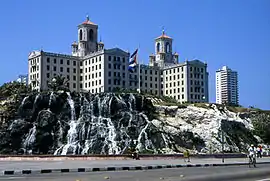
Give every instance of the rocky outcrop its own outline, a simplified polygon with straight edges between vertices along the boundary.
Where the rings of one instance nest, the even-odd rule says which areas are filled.
[[[27,96],[21,101],[20,105],[14,106],[18,109],[14,112],[14,118],[10,119],[0,127],[0,153],[11,154],[9,153],[24,154],[54,154],[58,155],[73,154],[124,154],[131,150],[136,149],[143,153],[172,153],[181,152],[186,148],[194,151],[207,153],[212,152],[220,152],[223,139],[226,152],[238,152],[246,149],[247,144],[256,142],[258,140],[251,134],[252,126],[250,119],[242,114],[231,112],[226,109],[222,109],[214,105],[209,105],[204,108],[192,106],[161,106],[155,104],[162,103],[160,99],[146,97],[138,94],[117,94],[113,93],[91,94],[83,94],[59,92],[51,92],[47,93],[38,93]]]

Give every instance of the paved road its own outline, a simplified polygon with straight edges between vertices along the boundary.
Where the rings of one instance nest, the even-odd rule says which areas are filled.
[[[130,171],[108,172],[77,173],[55,174],[36,175],[22,176],[4,176],[0,177],[0,181],[11,181],[9,180],[18,181],[75,181],[132,181],[156,181],[160,180],[169,181],[195,181],[193,180],[202,181],[206,180],[208,181],[212,181],[208,176],[213,175],[212,180],[225,181],[225,180],[232,181],[258,181],[262,179],[270,178],[270,165],[259,165],[258,168],[249,168],[246,166],[238,166],[218,167],[190,168],[168,169],[151,170],[141,171]],[[232,177],[239,174],[245,175],[245,176],[236,180]],[[254,176],[258,173],[264,173],[268,172],[268,177],[267,175],[259,176]],[[222,179],[223,175],[227,175],[227,177]]]
[[[34,170],[41,169],[63,169],[67,168],[71,169],[76,168],[81,168],[104,167],[119,167],[142,166],[153,165],[151,166],[160,165],[170,165],[185,164],[184,160],[182,159],[174,159],[172,160],[93,160],[89,161],[75,160],[52,161],[0,161],[0,171],[7,170],[15,170],[30,169]],[[191,160],[191,164],[205,164],[222,163],[220,159],[212,159],[214,158],[202,159],[195,158]],[[225,163],[235,163],[239,162],[246,163],[248,162],[247,158],[234,158],[230,159],[225,159]],[[267,158],[261,158],[257,160],[257,162],[266,161],[270,162],[270,158],[269,157]]]

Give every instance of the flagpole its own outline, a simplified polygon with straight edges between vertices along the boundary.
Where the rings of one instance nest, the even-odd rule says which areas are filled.
[[[138,72],[139,70],[138,75],[139,76],[138,79],[139,80],[138,87],[138,92],[141,93],[140,88],[140,62],[138,57],[140,56],[136,57],[138,58],[139,69]],[[140,43],[138,49],[139,52],[140,47]],[[139,54],[140,53],[136,54],[139,55]]]

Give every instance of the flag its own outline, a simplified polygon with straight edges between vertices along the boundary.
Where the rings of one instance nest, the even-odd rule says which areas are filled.
[[[129,60],[129,64],[128,69],[130,72],[134,72],[134,70],[137,64],[138,64],[137,61],[137,57],[138,49],[135,50],[135,51],[131,56]]]

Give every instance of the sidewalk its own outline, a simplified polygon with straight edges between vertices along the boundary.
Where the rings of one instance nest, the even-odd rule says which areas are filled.
[[[67,172],[81,172],[102,171],[125,170],[139,170],[152,169],[169,168],[192,167],[222,166],[243,165],[248,165],[248,158],[228,158],[224,160],[224,163],[222,163],[222,159],[207,158],[203,159],[195,158],[191,158],[191,162],[186,162],[182,159],[164,160],[105,160],[94,160],[90,161],[74,160],[52,161],[0,161],[0,175],[26,174],[32,174],[51,173],[58,172],[56,173]],[[265,158],[257,158],[257,164],[270,164],[270,158],[269,157]]]

